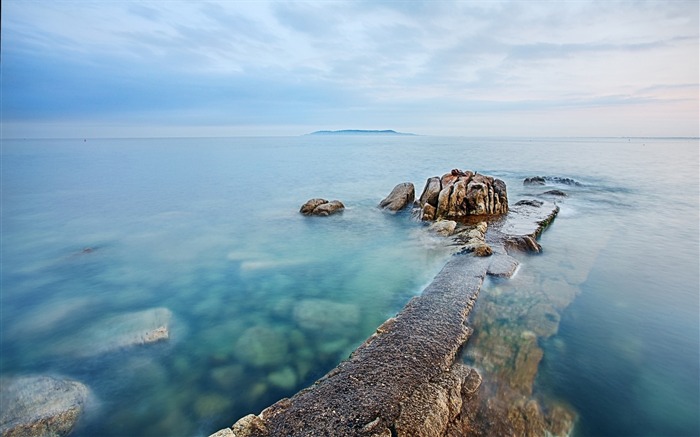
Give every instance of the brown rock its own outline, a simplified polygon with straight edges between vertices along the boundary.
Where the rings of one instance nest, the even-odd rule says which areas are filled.
[[[309,199],[300,209],[300,213],[304,215],[327,216],[344,210],[344,206],[343,203],[337,200],[330,201],[320,198]]]
[[[379,207],[390,211],[395,212],[403,209],[409,205],[412,204],[415,199],[415,189],[413,184],[409,182],[405,182],[395,186],[391,193],[384,199],[380,202]]]

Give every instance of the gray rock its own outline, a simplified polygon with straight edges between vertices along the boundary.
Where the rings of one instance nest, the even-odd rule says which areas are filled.
[[[277,366],[286,362],[289,351],[289,346],[285,337],[279,332],[265,326],[255,326],[246,330],[237,340],[234,353],[241,361],[254,367],[272,367]]]
[[[86,327],[78,335],[64,339],[56,343],[51,352],[55,354],[69,355],[86,358],[135,346],[155,343],[168,340],[170,336],[169,326],[172,318],[172,313],[169,309],[160,307],[141,311],[122,314],[105,318]]]
[[[68,435],[73,429],[84,409],[90,390],[80,382],[48,376],[25,376],[23,377],[5,377],[0,380],[0,404],[2,408],[0,412],[0,434],[4,437],[56,437]]]
[[[403,209],[409,205],[412,204],[415,199],[415,188],[413,184],[409,182],[405,182],[395,186],[391,193],[384,199],[380,202],[379,207],[390,211],[395,212]]]
[[[315,332],[331,334],[338,334],[357,325],[360,319],[360,314],[359,307],[353,304],[335,302],[330,300],[320,299],[308,299],[298,302],[293,311],[293,317],[302,329]]]

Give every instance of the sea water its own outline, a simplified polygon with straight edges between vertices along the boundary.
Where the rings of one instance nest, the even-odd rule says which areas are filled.
[[[578,413],[575,435],[695,435],[699,434],[699,294],[698,139],[632,138],[495,138],[302,136],[298,137],[185,139],[2,140],[2,262],[0,370],[2,375],[53,374],[81,381],[91,389],[90,403],[75,431],[75,436],[205,436],[304,388],[339,363],[383,322],[423,289],[449,258],[452,249],[405,213],[387,214],[376,207],[398,182],[414,182],[419,195],[426,179],[458,168],[496,176],[506,181],[510,202],[541,193],[522,184],[525,177],[540,175],[573,178],[580,186],[553,186],[570,194],[560,200],[561,214],[541,238],[543,254],[525,258],[514,284],[533,273],[557,281],[576,271],[579,293],[562,312],[557,334],[538,340],[545,352],[533,393],[566,402]],[[169,313],[169,340],[152,344],[112,348],[115,320],[148,314],[149,310]],[[303,217],[297,210],[313,196],[340,200],[347,206],[343,214],[322,218]],[[484,297],[501,285],[486,283]]]

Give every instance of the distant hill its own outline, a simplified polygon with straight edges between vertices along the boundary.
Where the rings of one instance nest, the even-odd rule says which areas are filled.
[[[359,130],[352,129],[348,130],[340,130],[330,131],[326,130],[316,131],[307,135],[387,135],[412,136],[416,134],[411,133],[405,133],[397,132],[393,130]]]

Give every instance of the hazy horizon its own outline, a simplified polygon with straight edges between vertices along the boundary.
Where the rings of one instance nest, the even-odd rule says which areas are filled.
[[[360,129],[410,132],[420,135],[482,137],[700,137],[698,82],[699,34],[698,1],[603,2],[597,1],[550,2],[486,1],[404,2],[161,2],[30,1],[8,0],[2,4],[1,138],[97,138],[293,136],[320,130]]]

